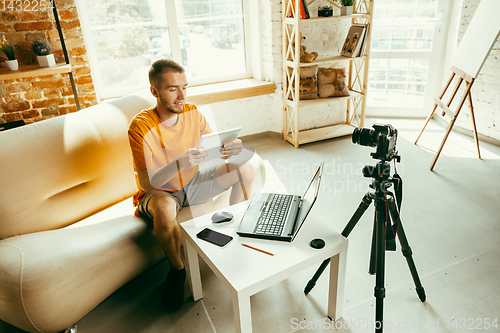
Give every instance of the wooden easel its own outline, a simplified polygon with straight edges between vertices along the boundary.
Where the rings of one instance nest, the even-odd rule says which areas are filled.
[[[500,1],[496,0],[481,0],[452,60],[452,74],[440,96],[434,99],[435,105],[415,143],[416,144],[428,123],[434,114],[438,106],[443,110],[443,116],[446,114],[451,117],[451,121],[442,142],[429,169],[433,170],[442,149],[466,99],[468,99],[471,112],[474,135],[478,151],[478,157],[481,158],[478,138],[472,101],[471,90],[472,85],[479,74],[490,52],[500,35],[500,21],[497,16],[500,9]],[[455,112],[450,109],[450,105],[457,94],[462,83],[465,83],[465,90],[462,96]],[[447,105],[442,100],[447,90],[455,77],[458,77],[458,82]]]
[[[433,161],[430,167],[432,171],[456,120],[465,101],[468,98],[473,128],[474,136],[478,152],[478,157],[481,158],[477,131],[471,93],[471,88],[475,79],[463,71],[455,67],[452,67],[452,73],[445,87],[438,98],[434,99],[435,103],[432,111],[427,118],[425,123],[420,133],[415,142],[416,145],[418,141],[430,120],[433,116],[438,106],[443,110],[442,116],[448,115],[451,119],[450,123],[444,137]],[[462,83],[465,83],[465,89],[455,112],[450,109],[450,107],[459,90]],[[454,90],[447,104],[445,104],[442,100],[456,75],[458,76],[458,80]]]

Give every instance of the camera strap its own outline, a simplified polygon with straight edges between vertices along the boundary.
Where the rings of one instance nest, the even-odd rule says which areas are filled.
[[[391,220],[389,216],[389,209],[388,205],[387,194],[384,194],[385,202],[386,223],[385,228],[385,250],[388,251],[394,251],[396,250],[395,237],[395,233],[393,227],[393,225],[391,225]]]
[[[395,229],[395,233],[397,230],[398,225],[399,227],[400,221],[400,215],[402,203],[403,180],[402,179],[397,172],[396,163],[394,160],[395,175],[394,173],[393,180],[395,190],[395,194],[398,211],[398,219],[394,224],[396,228]]]
[[[390,225],[386,234],[386,250],[396,250],[395,240],[397,233],[398,228],[400,224],[400,216],[402,201],[402,194],[403,182],[401,177],[397,174],[396,165],[395,168],[395,173],[392,180],[395,190],[395,196],[397,207],[397,220],[393,221],[392,225]]]

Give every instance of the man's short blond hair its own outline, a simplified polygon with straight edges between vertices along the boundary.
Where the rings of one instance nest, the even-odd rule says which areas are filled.
[[[174,61],[169,59],[161,59],[154,62],[151,66],[149,73],[149,81],[152,86],[157,87],[160,82],[161,75],[164,73],[184,73],[185,71],[183,67],[178,64]]]

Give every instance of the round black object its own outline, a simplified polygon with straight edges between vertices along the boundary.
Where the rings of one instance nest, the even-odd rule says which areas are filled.
[[[325,242],[321,239],[313,239],[310,243],[310,245],[312,248],[319,249],[323,248],[325,246]]]

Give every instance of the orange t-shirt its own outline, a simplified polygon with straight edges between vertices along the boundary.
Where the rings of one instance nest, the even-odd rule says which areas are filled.
[[[128,132],[129,140],[133,158],[135,174],[138,190],[133,199],[134,206],[138,205],[146,193],[140,186],[137,172],[140,170],[155,170],[166,165],[191,148],[195,148],[199,141],[201,135],[213,132],[205,118],[194,104],[185,103],[183,112],[179,114],[178,120],[175,126],[170,127],[162,123],[157,113],[155,108],[146,109],[137,114],[131,121]],[[197,166],[190,169],[183,169],[180,174],[174,177],[160,188],[167,191],[175,192],[181,189],[181,180],[183,186],[187,185],[200,168]]]

